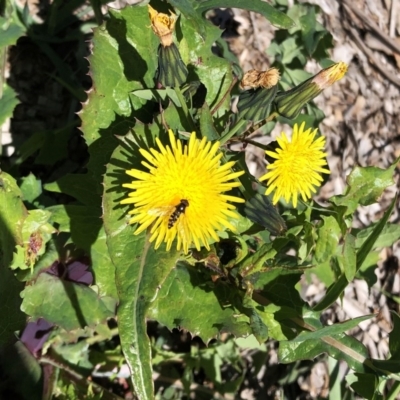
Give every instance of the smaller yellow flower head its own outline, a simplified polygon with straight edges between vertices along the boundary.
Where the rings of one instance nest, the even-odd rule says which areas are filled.
[[[156,138],[158,149],[150,148],[150,152],[140,148],[140,152],[143,157],[142,165],[147,168],[148,172],[135,169],[127,170],[127,174],[136,179],[131,183],[122,185],[133,190],[126,199],[122,200],[121,204],[133,204],[134,208],[128,212],[132,215],[129,224],[139,224],[134,234],[139,234],[149,227],[151,235],[150,242],[155,241],[155,248],[159,247],[162,242],[167,242],[167,251],[171,248],[173,241],[177,237],[177,250],[183,248],[184,252],[188,253],[189,246],[193,243],[199,251],[202,245],[209,249],[209,239],[219,240],[216,231],[225,228],[236,230],[228,221],[229,217],[237,218],[234,206],[227,202],[244,202],[244,200],[224,193],[241,184],[233,180],[242,175],[244,171],[234,172],[230,171],[235,162],[229,162],[223,165],[220,161],[223,155],[219,150],[220,142],[211,143],[204,138],[199,141],[193,131],[187,144],[182,144],[181,140],[176,139],[170,129],[169,134],[170,145],[165,146]]]
[[[159,38],[163,46],[170,46],[172,43],[172,35],[175,27],[176,19],[176,15],[170,11],[170,17],[166,14],[157,12],[155,9],[148,5],[149,14],[152,28],[154,32]]]
[[[280,198],[284,198],[287,203],[292,200],[294,208],[296,207],[299,193],[304,201],[312,197],[312,193],[316,192],[315,187],[320,186],[323,179],[321,176],[322,172],[329,175],[330,171],[322,166],[327,165],[326,158],[326,154],[323,150],[325,145],[325,137],[322,136],[315,140],[317,129],[311,132],[311,128],[304,130],[305,122],[303,122],[299,128],[295,123],[293,130],[292,140],[290,142],[284,131],[277,140],[280,147],[276,149],[276,152],[266,151],[266,154],[276,160],[267,166],[268,172],[260,178],[260,181],[267,180],[267,185],[266,196],[275,190],[273,198],[273,204],[276,204]]]

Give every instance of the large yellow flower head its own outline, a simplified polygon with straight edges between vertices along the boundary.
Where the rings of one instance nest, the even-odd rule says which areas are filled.
[[[323,150],[325,145],[325,137],[322,136],[314,140],[318,129],[311,131],[311,128],[304,130],[305,124],[304,121],[299,128],[297,124],[294,125],[292,138],[290,142],[284,131],[277,140],[280,147],[276,149],[276,152],[266,151],[266,154],[276,160],[267,166],[268,172],[260,178],[261,181],[266,180],[268,186],[265,194],[267,195],[275,191],[273,198],[273,204],[276,204],[280,198],[284,198],[287,203],[291,200],[296,208],[299,193],[304,201],[312,197],[312,193],[316,192],[315,187],[320,186],[323,179],[321,176],[322,172],[329,175],[330,171],[322,166],[327,165],[326,158],[326,154]]]
[[[122,200],[121,204],[134,204],[134,208],[128,212],[132,215],[129,224],[139,224],[134,234],[138,234],[150,227],[150,242],[155,241],[155,248],[159,247],[162,242],[166,242],[168,251],[177,237],[177,250],[183,249],[188,254],[189,247],[193,242],[198,251],[202,245],[209,249],[209,239],[219,240],[216,231],[224,228],[235,229],[228,219],[238,217],[231,202],[245,202],[241,199],[224,193],[241,184],[234,180],[245,172],[231,172],[234,162],[220,163],[223,153],[219,152],[219,142],[212,144],[204,138],[200,141],[193,132],[187,144],[182,144],[181,140],[175,138],[173,133],[170,129],[169,134],[170,145],[165,146],[156,138],[158,149],[150,148],[150,152],[140,148],[140,152],[144,159],[141,164],[147,168],[148,172],[135,169],[125,171],[136,180],[122,186],[133,190],[126,199]]]

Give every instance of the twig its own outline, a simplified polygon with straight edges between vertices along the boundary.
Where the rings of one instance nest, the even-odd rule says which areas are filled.
[[[395,52],[400,55],[400,46],[392,39],[387,35],[367,16],[361,11],[354,6],[349,0],[342,0],[342,2],[347,12],[350,10],[361,19],[363,23],[371,29],[383,42]]]
[[[396,86],[400,87],[400,80],[384,68],[381,65],[374,55],[372,51],[366,46],[355,29],[349,26],[348,29],[356,43],[367,56],[371,64],[375,66],[382,75]]]

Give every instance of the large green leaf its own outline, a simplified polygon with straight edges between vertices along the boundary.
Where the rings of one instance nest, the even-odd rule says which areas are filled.
[[[363,243],[361,247],[357,252],[356,259],[356,272],[358,271],[370,253],[373,248],[375,243],[386,225],[396,203],[397,195],[388,210],[385,213],[382,219],[375,226],[373,230],[368,237]],[[345,273],[342,273],[338,280],[329,287],[325,296],[319,303],[315,305],[313,309],[316,311],[321,311],[329,306],[342,294],[348,283],[347,278]]]
[[[205,100],[208,105],[211,109],[217,105],[223,98],[230,87],[233,77],[230,62],[213,54],[211,50],[214,43],[221,35],[222,31],[207,21],[207,34],[205,40],[200,34],[189,20],[181,17],[180,22],[183,37],[180,43],[179,48],[184,62],[189,65],[189,80],[199,80],[205,85],[207,92]],[[229,94],[219,106],[219,113],[226,113],[230,108],[230,98]]]
[[[266,301],[282,307],[287,307],[287,310],[291,310],[291,316],[299,315],[304,302],[295,286],[300,281],[301,275],[305,272],[300,269],[279,267],[273,267],[262,272],[249,275],[248,280],[253,284],[255,292],[257,291],[255,300],[260,299],[261,304],[265,304]]]
[[[133,385],[137,396],[141,399],[154,399],[153,389],[150,342],[146,332],[146,313],[151,304],[156,298],[159,290],[178,258],[178,254],[173,250],[166,252],[164,244],[156,251],[153,244],[149,243],[145,233],[135,236],[133,234],[135,227],[128,225],[127,206],[120,206],[120,200],[128,195],[122,184],[131,181],[125,173],[126,169],[138,167],[142,158],[139,153],[134,136],[128,135],[121,144],[114,152],[108,165],[104,181],[105,192],[103,197],[104,223],[107,236],[107,244],[115,269],[116,282],[119,298],[119,304],[117,312],[121,345],[128,364],[131,370]],[[154,125],[153,134],[159,130]],[[140,132],[144,137],[144,128]],[[149,138],[150,129],[146,129]]]
[[[353,321],[347,321],[345,325],[337,324],[330,330],[331,327],[323,327],[319,320],[308,318],[304,326],[312,332],[304,333],[305,337],[314,337],[300,342],[296,339],[291,341],[280,341],[279,350],[278,354],[280,362],[285,363],[290,363],[299,360],[309,360],[314,358],[322,353],[326,353],[338,360],[343,360],[347,362],[350,368],[358,372],[364,372],[368,369],[365,364],[368,360],[368,352],[364,345],[352,337],[348,336],[343,333],[324,336],[327,332],[333,333],[344,330],[354,325]],[[358,319],[356,322],[360,322]]]
[[[57,227],[59,232],[63,232],[70,233],[72,241],[77,247],[85,250],[91,256],[91,270],[94,275],[94,282],[98,287],[100,296],[109,296],[117,300],[117,292],[115,282],[115,270],[106,246],[106,238],[100,215],[101,209],[78,205],[58,205],[47,208],[52,214],[51,220]]]
[[[105,170],[105,166],[117,144],[116,135],[125,135],[135,124],[135,117],[143,120],[150,121],[153,102],[148,110],[144,105],[146,101],[130,94],[135,90],[154,87],[154,77],[157,66],[157,48],[159,44],[158,39],[151,30],[147,7],[133,6],[120,10],[110,10],[110,19],[100,27],[95,29],[92,41],[92,54],[89,58],[90,66],[90,72],[93,82],[93,87],[88,93],[88,99],[84,104],[80,116],[82,123],[81,129],[89,147],[90,159],[88,168],[97,185],[96,192],[101,193],[100,183]]]
[[[178,328],[188,330],[194,336],[200,336],[206,344],[210,339],[217,337],[218,333],[228,332],[238,336],[243,336],[250,333],[249,318],[240,312],[240,298],[237,289],[227,284],[219,283],[214,284],[205,273],[181,261],[171,272],[161,288],[156,301],[150,306],[149,316],[171,329]]]
[[[67,194],[73,197],[85,205],[93,207],[97,206],[100,207],[101,201],[100,193],[97,193],[97,186],[93,177],[89,174],[67,174],[55,182],[49,183],[44,185],[44,189],[54,192]]]
[[[63,280],[47,273],[42,273],[32,285],[26,287],[21,294],[23,298],[21,309],[35,320],[41,317],[67,330],[82,328],[86,326],[95,326],[114,315],[114,310],[110,308],[108,298],[106,303],[100,298],[96,292],[87,286]]]
[[[47,210],[52,213],[51,220],[56,225],[59,232],[70,232],[72,241],[77,247],[87,251],[89,254],[92,245],[96,240],[99,234],[99,231],[102,225],[101,216],[101,208],[70,204],[68,205],[60,205],[48,207]]]
[[[0,343],[5,343],[12,338],[14,332],[22,327],[26,317],[21,313],[20,308],[21,300],[19,294],[23,287],[12,274],[9,268],[13,258],[13,252],[16,245],[23,246],[23,235],[22,231],[23,223],[27,216],[27,212],[22,201],[22,193],[18,187],[15,180],[9,175],[4,172],[0,172],[0,302],[2,305],[0,308]]]
[[[379,400],[383,399],[382,395],[376,393],[379,383],[379,377],[371,373],[356,373],[354,374],[346,375],[346,381],[352,388],[356,393],[360,395],[364,398],[370,400]]]
[[[393,177],[393,173],[400,159],[399,157],[388,169],[382,169],[375,167],[356,167],[347,178],[348,187],[346,193],[343,195],[335,196],[330,200],[338,206],[346,206],[347,210],[345,215],[353,214],[358,205],[369,205],[375,203],[379,197],[387,187],[394,184]]]
[[[337,251],[339,240],[341,236],[341,232],[340,227],[335,218],[331,216],[321,216],[323,221],[323,225],[317,229],[318,239],[315,251],[315,259],[317,263],[321,263],[331,258]]]
[[[106,236],[103,226],[100,230],[96,240],[91,247],[91,269],[94,275],[94,282],[99,288],[99,293],[106,296],[110,296],[117,300],[118,297],[115,279],[115,268],[112,262],[107,247],[106,240]]]
[[[292,342],[301,342],[307,340],[311,340],[320,339],[324,337],[331,336],[343,333],[355,327],[360,323],[366,320],[373,318],[375,315],[367,315],[356,318],[351,319],[347,321],[342,322],[335,324],[322,327],[319,329],[311,331],[305,331],[301,333],[295,338],[290,341]]]
[[[374,244],[374,248],[380,248],[389,247],[393,245],[397,241],[400,239],[400,224],[393,224],[387,223],[384,227],[378,238]],[[355,241],[356,248],[360,248],[361,246],[374,230],[374,224],[368,227],[359,231],[355,229],[356,235],[356,243]]]
[[[48,221],[50,217],[50,212],[40,209],[35,210],[30,210],[28,216],[24,221],[22,231],[24,245],[16,245],[16,254],[10,267],[14,270],[18,268],[23,269],[33,268],[35,261],[46,252],[46,243],[51,239],[51,235],[55,232],[55,229]]]

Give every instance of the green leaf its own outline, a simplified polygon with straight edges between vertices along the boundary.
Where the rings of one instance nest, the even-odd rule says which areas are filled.
[[[114,310],[110,310],[100,297],[90,287],[62,280],[47,273],[42,273],[32,285],[26,287],[21,294],[23,300],[21,309],[35,320],[41,317],[67,330],[71,330],[81,328],[88,326],[92,327],[102,322],[114,315]]]
[[[303,55],[303,48],[299,47],[297,42],[295,38],[293,37],[289,37],[281,44],[282,50],[282,56],[281,63],[284,65],[290,64],[295,58],[301,58]]]
[[[236,308],[240,306],[239,293],[230,286],[222,284],[213,284],[202,271],[196,269],[180,261],[171,272],[162,286],[156,300],[150,307],[149,316],[171,329],[176,328],[186,329],[194,336],[200,336],[205,343],[216,337],[223,332],[228,332],[238,336],[243,336],[250,333],[249,324],[249,318],[245,315],[238,316],[242,313]]]
[[[110,257],[107,247],[106,240],[106,235],[103,227],[101,227],[96,240],[91,247],[91,269],[94,275],[94,283],[99,287],[99,293],[103,296],[110,296],[117,300],[118,296],[115,279],[115,268]]]
[[[58,205],[46,208],[52,213],[51,221],[56,224],[58,231],[63,232],[70,232],[72,240],[77,247],[86,250],[89,254],[92,245],[97,239],[102,224],[101,217],[101,208],[77,205]]]
[[[366,259],[370,253],[373,247],[375,242],[386,225],[395,205],[397,199],[397,195],[393,200],[390,207],[385,213],[383,217],[375,227],[370,235],[363,244],[361,248],[358,250],[357,255],[356,271],[358,271],[363,263]],[[336,282],[331,285],[328,289],[324,298],[317,304],[312,308],[316,311],[321,311],[326,308],[330,306],[342,293],[346,287],[348,283],[347,279],[345,274],[343,273]]]
[[[262,15],[271,22],[271,24],[279,28],[286,29],[290,28],[294,25],[294,21],[283,13],[277,10],[269,4],[259,0],[254,0],[250,2],[245,0],[206,0],[199,3],[197,10],[201,13],[213,8],[235,8],[244,9],[248,11],[253,11],[258,13]]]
[[[5,85],[2,96],[0,96],[0,126],[2,126],[6,120],[6,119],[11,117],[16,106],[19,102],[16,95],[15,91],[9,86]],[[0,92],[1,94],[1,87]],[[0,55],[1,56],[1,52]]]
[[[378,249],[391,246],[400,239],[400,224],[393,224],[387,223],[382,230],[378,238],[374,244],[374,249]],[[368,227],[359,231],[358,230],[354,230],[356,233],[356,242],[355,244],[357,248],[360,248],[365,241],[370,235],[374,229],[374,224]]]
[[[398,314],[392,311],[391,313],[393,321],[393,328],[391,332],[389,334],[389,347],[391,358],[392,360],[396,360],[400,361],[400,318]]]
[[[28,176],[22,178],[22,181],[20,185],[20,188],[22,192],[24,201],[31,203],[42,194],[42,189],[41,180],[36,178],[31,172]]]
[[[274,267],[262,272],[252,274],[247,277],[248,281],[253,285],[255,291],[257,291],[257,297],[260,296],[278,306],[284,306],[289,308],[292,317],[300,314],[304,302],[295,286],[299,281],[303,272],[301,269],[280,267]],[[253,300],[257,300],[256,296]]]
[[[15,340],[15,332],[23,328],[26,322],[26,317],[20,308],[21,302],[20,293],[23,289],[23,284],[16,279],[10,269],[0,260],[0,304],[2,305],[0,308],[0,348],[4,345],[8,345],[10,342]]]
[[[204,39],[206,34],[205,31],[205,19],[201,15],[195,8],[197,4],[196,5],[196,1],[190,0],[167,0],[170,4],[181,12],[189,22],[199,33]]]
[[[119,10],[110,10],[110,19],[100,27],[95,29],[92,41],[93,50],[89,59],[94,88],[88,93],[88,98],[80,115],[82,122],[82,129],[86,141],[89,146],[101,137],[101,131],[108,128],[115,119],[116,115],[130,117],[133,108],[141,107],[142,103],[138,99],[131,104],[129,93],[135,90],[154,87],[153,79],[157,68],[157,50],[159,42],[150,27],[150,23],[147,7],[134,6]]]
[[[290,341],[292,342],[301,342],[307,340],[311,340],[320,339],[324,337],[331,336],[343,333],[359,325],[359,323],[372,318],[376,316],[375,314],[370,314],[372,315],[367,315],[356,318],[351,319],[346,321],[323,327],[323,328],[313,331],[305,331],[301,333],[295,338]]]
[[[376,242],[387,223],[397,201],[397,194],[392,202],[390,206],[381,219],[375,226],[374,229],[359,249],[357,253],[357,270],[359,269],[374,247],[375,242]]]
[[[347,208],[345,215],[353,214],[359,204],[362,205],[369,205],[375,203],[386,188],[394,184],[393,177],[393,173],[400,159],[399,157],[388,169],[382,169],[375,167],[355,167],[347,179],[348,187],[346,194],[332,197],[330,201],[338,206],[346,206]]]
[[[100,296],[109,296],[115,299],[118,299],[115,281],[115,269],[110,257],[106,244],[106,236],[101,221],[100,215],[101,209],[75,205],[58,205],[47,208],[52,213],[51,220],[57,227],[59,232],[66,232],[71,233],[71,239],[77,247],[85,250],[90,254],[91,260],[91,270],[94,276],[94,283],[98,288],[98,292]],[[42,260],[38,261],[41,265]]]
[[[350,368],[358,372],[364,372],[368,369],[364,364],[368,357],[368,351],[361,343],[352,337],[342,334],[330,336],[324,338],[307,340],[303,342],[283,341],[280,342],[278,354],[279,361],[286,364],[301,360],[311,360],[323,353],[327,353],[332,357],[338,360],[346,361]]]
[[[121,10],[110,10],[110,18],[100,27],[94,30],[92,42],[92,54],[89,58],[93,87],[88,94],[88,99],[84,104],[80,116],[82,123],[81,129],[89,149],[90,157],[88,169],[97,185],[96,192],[101,193],[100,183],[105,170],[105,166],[118,143],[114,135],[124,135],[137,123],[135,118],[148,122],[152,119],[153,102],[146,108],[145,101],[132,95],[131,91],[155,87],[154,78],[157,67],[157,49],[160,42],[151,29],[147,7],[137,6],[131,6]]]
[[[214,126],[213,119],[209,108],[207,103],[204,103],[202,107],[199,111],[200,116],[199,120],[200,126],[200,130],[202,134],[202,136],[207,138],[209,141],[213,141],[218,140],[220,136],[216,130]]]
[[[101,203],[101,193],[97,193],[97,185],[91,174],[67,174],[55,182],[49,183],[44,185],[44,189],[52,192],[68,194],[85,205],[93,207],[97,206],[100,207]]]
[[[369,373],[356,373],[354,374],[346,375],[346,380],[353,390],[364,398],[372,400],[378,400],[382,399],[382,396],[377,396],[375,395],[379,380],[377,376],[373,374]]]
[[[233,78],[230,62],[213,54],[211,50],[215,41],[221,36],[221,30],[210,23],[206,21],[207,31],[205,40],[199,33],[189,19],[181,18],[180,23],[183,37],[179,45],[180,50],[182,57],[186,64],[192,64],[188,80],[200,80],[205,86],[207,90],[205,101],[211,110],[225,97],[218,110],[218,115],[226,113],[230,108],[230,95],[225,96],[229,89]]]
[[[315,259],[318,264],[324,262],[332,257],[332,255],[336,254],[339,241],[341,234],[340,227],[336,220],[333,216],[320,216],[323,221],[323,225],[317,230],[318,239],[316,244],[315,253]]]
[[[178,254],[173,250],[166,252],[164,244],[157,250],[148,241],[148,237],[143,233],[139,235],[133,235],[135,228],[128,224],[129,218],[127,206],[120,206],[120,200],[126,196],[126,191],[121,184],[131,181],[124,170],[140,166],[141,158],[134,140],[144,140],[128,135],[115,150],[108,165],[104,181],[105,192],[103,197],[104,223],[107,239],[107,245],[115,270],[116,283],[119,297],[119,304],[117,312],[120,337],[122,349],[131,372],[133,386],[138,397],[149,400],[154,398],[151,361],[151,351],[150,342],[146,332],[146,315],[151,303],[155,301],[158,292],[164,281],[175,264]],[[157,126],[153,126],[151,131],[147,128],[134,130],[137,135],[141,134],[143,138],[147,136],[147,141],[151,141],[150,136],[158,132]]]
[[[22,231],[23,245],[17,245],[17,254],[10,266],[13,269],[19,268],[24,269],[32,268],[37,259],[38,258],[45,253],[47,242],[51,239],[51,235],[55,232],[55,228],[50,224],[48,222],[50,217],[50,213],[49,211],[38,209],[40,210],[30,210],[28,215],[23,223]]]
[[[339,259],[348,282],[353,281],[356,273],[356,255],[355,242],[355,238],[352,234],[347,234],[344,239],[344,242],[342,255]]]
[[[23,245],[23,236],[22,231],[23,223],[28,214],[22,201],[22,192],[18,187],[14,178],[4,172],[0,172],[0,241],[2,257],[0,258],[3,266],[8,267],[10,264],[13,257],[13,250],[16,245]]]
[[[173,101],[175,105],[180,105],[179,100],[174,90],[169,89],[171,88],[167,88],[165,89],[148,89],[136,90],[132,92],[133,95],[146,100],[151,100],[156,101],[165,100],[169,98]]]
[[[0,17],[0,32],[1,30],[0,39],[0,49],[6,46],[14,45],[20,36],[21,37],[25,32],[25,29],[19,21],[17,16],[15,12],[12,13],[14,14],[7,19]]]

